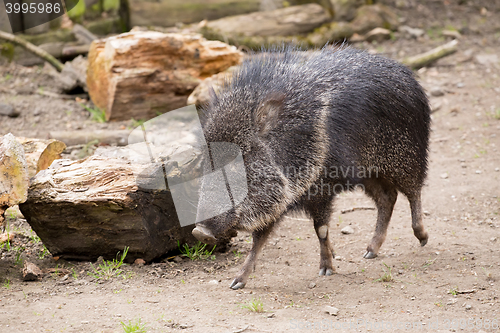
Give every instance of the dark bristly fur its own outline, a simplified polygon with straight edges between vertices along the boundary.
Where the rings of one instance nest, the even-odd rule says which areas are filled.
[[[321,249],[320,275],[330,275],[334,272],[332,249],[328,236],[328,224],[332,211],[332,202],[339,189],[346,190],[361,187],[374,201],[378,209],[377,223],[374,236],[364,257],[374,259],[384,240],[398,191],[404,194],[410,202],[414,234],[424,246],[428,237],[422,224],[420,193],[426,176],[430,120],[430,111],[427,97],[409,69],[394,61],[351,48],[341,47],[337,49],[327,48],[313,52],[302,52],[284,46],[252,57],[242,64],[241,68],[218,94],[213,94],[211,101],[205,108],[206,120],[204,130],[207,142],[228,142],[237,144],[241,148],[247,174],[248,197],[233,210],[197,224],[197,232],[193,232],[200,240],[209,241],[229,229],[253,231],[254,245],[238,276],[230,286],[235,289],[244,287],[257,255],[275,224],[290,210],[302,209],[313,219]],[[202,193],[199,207],[203,207],[206,194]]]

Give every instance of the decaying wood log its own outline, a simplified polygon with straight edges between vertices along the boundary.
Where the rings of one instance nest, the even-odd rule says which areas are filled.
[[[161,165],[135,164],[123,159],[117,159],[100,156],[92,156],[84,160],[77,161],[59,160],[49,168],[37,174],[32,180],[27,201],[19,207],[28,222],[52,254],[66,259],[93,260],[101,256],[107,259],[115,258],[118,251],[123,251],[125,245],[129,247],[127,259],[130,263],[139,258],[149,261],[177,248],[177,242],[194,244],[195,240],[191,233],[194,225],[181,227],[177,217],[173,200],[168,188],[163,190],[155,190],[144,188],[143,184],[164,174]],[[220,242],[227,243],[227,238]]]
[[[321,25],[330,19],[324,8],[317,4],[306,4],[306,5],[286,7],[269,12],[259,12],[243,15],[227,17],[217,20],[208,22],[206,28],[219,32],[221,34],[229,35],[238,34],[245,36],[290,36],[309,32]]]
[[[17,141],[13,135],[10,133],[0,138],[0,175],[1,179],[0,184],[0,225],[4,219],[4,213],[7,208],[23,202],[26,200],[29,183],[28,171],[23,146]]]
[[[256,50],[273,45],[280,45],[283,43],[304,47],[309,47],[309,42],[301,34],[310,32],[324,23],[330,20],[330,15],[326,12],[324,8],[317,4],[308,4],[305,5],[282,8],[267,12],[257,12],[249,14],[227,17],[214,21],[210,21],[199,27],[199,31],[205,38],[223,41],[234,45],[241,46]]]
[[[235,47],[216,41],[207,41],[199,35],[167,34],[150,31],[136,31],[92,42],[89,54],[89,65],[87,73],[87,85],[90,97],[96,106],[106,111],[106,120],[151,119],[159,114],[185,106],[188,96],[199,83],[203,79],[237,64],[241,61],[242,55]]]
[[[98,130],[94,131],[55,131],[49,132],[49,138],[58,140],[64,142],[67,146],[84,145],[94,141],[98,143],[110,145],[123,146],[127,145],[127,140],[130,133],[130,130]]]
[[[16,44],[23,47],[37,56],[41,58],[46,61],[53,66],[60,72],[63,68],[63,64],[60,62],[50,54],[42,49],[20,38],[19,38],[12,34],[0,30],[0,38]]]
[[[63,142],[56,140],[46,140],[20,137],[16,137],[16,140],[22,144],[24,149],[28,170],[28,174],[30,178],[32,177],[40,171],[48,168],[54,160],[61,158],[61,154],[67,146]]]
[[[190,0],[188,3],[184,0],[159,0],[155,1],[141,0],[128,0],[129,7],[131,26],[143,25],[148,26],[155,25],[165,27],[175,26],[178,23],[192,23],[201,21],[205,19],[212,20],[227,16],[255,12],[259,10],[261,0]]]
[[[437,60],[453,53],[457,51],[458,40],[452,40],[450,42],[433,49],[427,52],[410,57],[402,60],[402,63],[413,69],[417,69],[425,66]]]

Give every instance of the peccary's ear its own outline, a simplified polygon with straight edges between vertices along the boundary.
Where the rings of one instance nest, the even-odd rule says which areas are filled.
[[[266,134],[277,126],[279,121],[279,117],[284,104],[285,96],[283,93],[275,92],[270,92],[256,110],[255,115],[255,122],[260,136],[266,135]]]

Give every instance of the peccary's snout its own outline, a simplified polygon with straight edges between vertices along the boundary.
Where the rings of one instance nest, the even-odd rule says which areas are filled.
[[[192,233],[194,237],[203,243],[207,244],[212,245],[216,243],[216,239],[211,230],[206,227],[199,224],[198,223],[194,229],[193,229]]]

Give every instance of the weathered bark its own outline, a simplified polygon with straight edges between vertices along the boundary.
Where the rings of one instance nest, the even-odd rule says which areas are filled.
[[[155,190],[143,184],[150,184],[151,179],[158,181],[158,174],[164,182],[161,164],[134,164],[122,159],[117,159],[100,156],[93,156],[81,161],[61,160],[35,176],[32,180],[27,201],[19,207],[28,222],[52,254],[66,259],[93,260],[100,256],[108,259],[115,258],[117,252],[128,246],[127,261],[132,262],[139,257],[149,262],[177,248],[177,242],[194,244],[195,240],[191,233],[194,225],[181,227],[177,217],[173,200],[168,188]],[[220,241],[227,244],[227,238]]]
[[[329,20],[330,18],[324,9],[319,4],[306,4],[308,5],[295,6],[279,9],[269,12],[258,12],[245,15],[232,16],[213,21],[209,21],[206,26],[206,29],[210,30],[214,33],[229,37],[239,35],[248,37],[253,36],[259,36],[263,37],[272,36],[291,36],[309,32]]]
[[[135,26],[139,25],[150,26],[154,25],[165,27],[173,26],[180,22],[183,23],[192,23],[201,21],[205,19],[210,20],[214,20],[222,17],[247,13],[258,11],[261,0],[192,0],[188,1],[180,0],[161,0],[157,1],[135,0],[128,0],[131,24],[131,26]]]
[[[454,40],[450,42],[433,49],[424,53],[407,58],[403,59],[402,63],[413,69],[417,69],[425,66],[441,58],[451,54],[457,51],[458,40]]]
[[[0,184],[0,223],[2,223],[4,219],[3,214],[7,208],[25,201],[27,197],[27,192],[29,184],[28,170],[23,147],[15,138],[12,134],[8,134],[0,138],[0,175],[1,179]]]
[[[126,130],[97,130],[95,131],[55,131],[49,132],[49,137],[63,142],[68,146],[73,146],[82,144],[84,145],[89,143],[93,141],[104,144],[120,146],[124,146],[127,144],[127,140],[130,133],[130,131]]]
[[[106,120],[150,119],[162,113],[185,106],[188,96],[199,83],[203,79],[237,64],[241,61],[242,55],[236,48],[217,41],[207,41],[199,35],[167,34],[150,31],[136,31],[93,42],[89,54],[89,66],[87,74],[87,85],[90,97],[96,106],[106,111]]]
[[[30,178],[32,177],[40,171],[48,168],[54,160],[61,158],[61,154],[67,146],[63,142],[55,140],[46,140],[18,137],[15,139],[23,145],[26,160],[28,168],[28,174]]]

